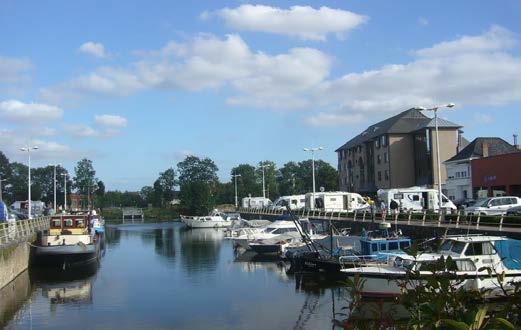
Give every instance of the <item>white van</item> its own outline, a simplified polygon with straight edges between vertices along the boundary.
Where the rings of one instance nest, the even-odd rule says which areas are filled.
[[[478,199],[474,205],[465,209],[465,214],[470,215],[499,215],[506,214],[507,210],[513,207],[521,205],[521,198],[513,196],[503,196],[501,197],[494,197],[482,199]]]
[[[305,207],[308,210],[335,211],[333,212],[342,211],[347,211],[349,212],[369,208],[369,204],[364,200],[360,194],[348,192],[318,192],[314,193],[308,193],[305,195],[306,203]]]
[[[383,189],[378,190],[377,193],[379,200],[383,203],[385,208],[390,209],[390,205],[392,200],[396,201],[401,211],[417,211],[430,210],[437,211],[439,208],[438,191],[434,189],[430,189],[419,187],[411,187],[409,188]],[[454,203],[447,198],[443,193],[442,195],[442,208],[448,211],[456,210],[457,208]],[[377,205],[378,207],[382,208],[382,205]]]
[[[243,208],[262,208],[270,206],[272,203],[270,199],[262,197],[245,197],[244,199],[243,197],[241,204]]]
[[[289,204],[290,209],[293,210],[297,210],[301,209],[305,207],[305,195],[291,195],[289,196],[282,196],[276,199],[270,207],[273,209],[280,210],[286,210],[286,208]]]

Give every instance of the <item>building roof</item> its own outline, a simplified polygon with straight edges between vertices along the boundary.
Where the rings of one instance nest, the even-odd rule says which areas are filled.
[[[500,138],[496,137],[478,137],[471,142],[457,154],[445,162],[448,162],[467,159],[472,158],[479,158],[483,157],[483,143],[488,144],[488,155],[491,156],[500,155],[515,152],[517,151],[516,148],[504,140]]]
[[[370,126],[364,131],[347,142],[336,150],[337,151],[350,148],[370,140],[383,134],[403,134],[413,132],[425,128],[434,128],[434,119],[426,116],[419,110],[412,108]],[[460,128],[463,127],[442,118],[438,118],[438,126],[441,128]]]

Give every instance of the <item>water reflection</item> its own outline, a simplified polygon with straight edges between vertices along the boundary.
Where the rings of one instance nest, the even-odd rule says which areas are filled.
[[[173,260],[175,256],[175,249],[174,230],[171,226],[170,228],[159,228],[154,230],[155,246],[155,252],[159,255],[163,256],[170,260]]]
[[[269,272],[274,274],[280,279],[285,282],[288,282],[290,279],[287,274],[288,264],[282,260],[278,256],[270,255],[260,255],[252,251],[244,250],[239,248],[234,251],[234,262],[238,264],[243,272],[251,272],[262,271]]]
[[[23,272],[16,278],[0,290],[0,327],[10,321],[15,316],[17,311],[24,305],[34,290],[30,280],[29,272],[27,270]]]
[[[221,245],[224,237],[224,231],[221,229],[190,229],[182,226],[179,231],[181,254],[181,259],[183,267],[188,273],[207,272],[215,271],[216,270],[219,259]]]

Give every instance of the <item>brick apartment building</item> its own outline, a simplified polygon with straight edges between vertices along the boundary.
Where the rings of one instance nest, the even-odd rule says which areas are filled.
[[[437,187],[437,160],[435,155],[436,145],[434,119],[426,116],[417,109],[410,109],[394,116],[372,125],[337,149],[338,159],[339,185],[341,190],[361,192],[369,194],[375,193],[379,189],[416,186],[416,185]],[[460,125],[438,118],[441,162],[443,162],[456,154],[464,140],[461,136]],[[445,167],[442,166],[441,176],[443,185],[447,177]]]

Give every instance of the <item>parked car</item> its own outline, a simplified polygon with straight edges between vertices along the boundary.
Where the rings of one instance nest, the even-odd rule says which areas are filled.
[[[509,216],[521,216],[521,206],[516,206],[507,210],[506,215]]]
[[[495,197],[477,200],[474,206],[465,209],[465,214],[470,215],[504,215],[511,207],[521,206],[521,198],[513,196],[503,196],[499,197]]]

